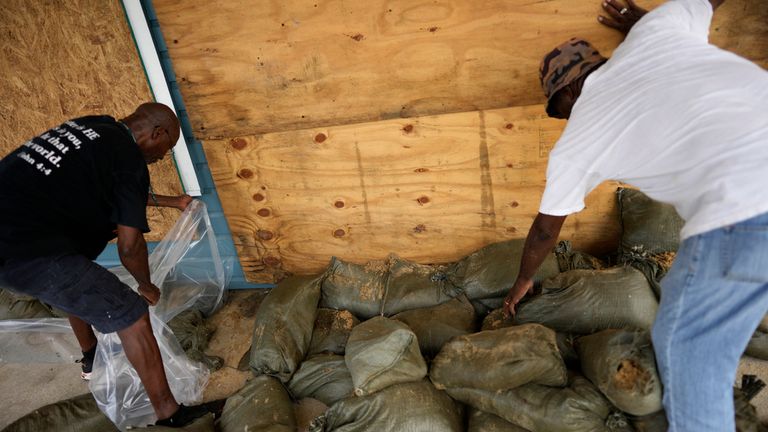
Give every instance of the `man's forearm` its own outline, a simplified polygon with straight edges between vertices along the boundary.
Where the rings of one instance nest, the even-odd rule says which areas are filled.
[[[151,195],[148,197],[147,204],[148,206],[167,207],[177,207],[179,197],[175,196],[155,195]]]
[[[535,219],[532,225],[526,240],[518,278],[527,279],[531,280],[546,257],[551,251],[555,245],[566,216],[552,216],[539,213]]]
[[[144,238],[140,231],[134,228],[118,226],[118,253],[122,264],[136,280],[140,284],[151,284],[150,273],[148,263],[148,253],[146,243]]]

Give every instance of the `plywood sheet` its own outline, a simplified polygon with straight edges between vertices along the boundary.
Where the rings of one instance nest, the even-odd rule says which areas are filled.
[[[158,0],[154,3],[196,135],[210,139],[389,119],[543,103],[537,75],[540,58],[557,44],[574,36],[586,38],[608,55],[620,40],[619,34],[596,23],[600,1],[540,0],[300,0],[260,1]],[[768,8],[759,0],[729,0],[718,12],[713,26],[712,41],[767,66],[768,56]],[[637,1],[648,8],[660,4],[660,0]]]
[[[547,155],[561,132],[564,122],[543,117],[543,106],[533,106],[453,114],[252,136],[223,141],[205,141],[204,148],[247,277],[253,281],[270,281],[286,272],[311,273],[324,269],[332,255],[356,262],[385,258],[391,252],[422,263],[451,262],[488,243],[525,236],[536,213],[544,186]],[[596,252],[613,251],[620,233],[614,199],[615,183],[602,185],[588,197],[586,210],[569,219],[561,237],[573,240],[576,247]]]
[[[120,118],[132,112],[138,104],[153,99],[120,4],[117,0],[26,1],[22,0],[5,0],[0,3],[0,77],[0,123],[0,157],[4,156],[28,139],[70,118],[92,114],[107,114]],[[179,194],[182,190],[172,160],[168,159],[150,167],[152,182],[157,194]],[[152,232],[146,236],[150,240],[159,240],[165,235],[179,215],[178,211],[167,209],[152,209],[147,212]]]

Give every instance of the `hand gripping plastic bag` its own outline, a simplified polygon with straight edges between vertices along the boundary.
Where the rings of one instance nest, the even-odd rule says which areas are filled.
[[[232,264],[222,262],[205,205],[201,201],[194,200],[168,234],[153,251],[149,258],[150,272],[153,283],[159,287],[162,293],[158,304],[150,309],[150,319],[161,354],[169,386],[177,402],[190,405],[200,402],[209,376],[208,368],[188,358],[166,323],[184,310],[195,308],[206,314],[211,314],[221,306]],[[137,373],[128,361],[123,351],[120,340],[116,333],[97,334],[98,344],[90,387],[100,409],[123,431],[132,426],[144,426],[152,424],[157,420],[151,404]],[[125,283],[135,290],[138,284],[122,266],[111,270]]]

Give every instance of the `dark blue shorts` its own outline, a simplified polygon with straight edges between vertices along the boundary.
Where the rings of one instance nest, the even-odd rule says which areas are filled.
[[[0,268],[0,285],[18,293],[32,296],[67,313],[78,317],[91,325],[101,333],[110,333],[122,330],[134,323],[148,311],[148,305],[144,299],[122,282],[112,273],[83,256],[74,254],[60,255],[21,260],[15,259],[7,260]]]

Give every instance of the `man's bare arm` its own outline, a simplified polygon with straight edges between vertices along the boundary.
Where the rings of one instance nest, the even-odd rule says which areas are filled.
[[[123,225],[117,225],[117,246],[118,252],[121,262],[138,283],[138,288],[139,294],[145,298],[149,304],[154,305],[159,300],[160,292],[158,288],[151,283],[148,261],[148,255],[147,246],[142,232],[136,228]]]
[[[147,201],[147,206],[165,207],[176,208],[182,211],[192,202],[193,198],[189,195],[185,194],[177,196],[154,195],[150,194]]]
[[[553,248],[557,240],[566,216],[553,216],[539,213],[533,222],[525,243],[519,274],[504,302],[504,315],[514,314],[514,309],[517,304],[533,287],[533,277],[544,260]]]

